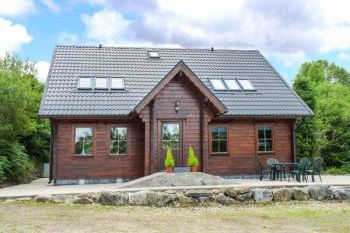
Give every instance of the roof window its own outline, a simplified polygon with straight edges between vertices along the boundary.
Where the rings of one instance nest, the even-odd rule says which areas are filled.
[[[210,79],[211,85],[213,86],[214,90],[225,90],[227,89],[222,80],[223,79]]]
[[[239,83],[243,89],[244,90],[255,90],[254,86],[253,86],[249,80],[238,80]]]
[[[95,80],[95,89],[108,89],[108,78],[102,77],[96,77]]]
[[[150,58],[160,58],[160,55],[158,51],[148,51],[148,54]]]
[[[113,89],[125,89],[124,80],[123,78],[111,78],[110,81],[110,88]]]
[[[229,90],[241,90],[241,88],[235,79],[224,79],[225,84]]]
[[[91,79],[90,77],[83,77],[79,78],[78,88],[81,89],[92,89],[92,85],[90,84],[92,84]]]

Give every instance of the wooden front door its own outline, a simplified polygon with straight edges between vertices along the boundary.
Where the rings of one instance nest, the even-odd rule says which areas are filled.
[[[180,121],[160,121],[160,128],[159,145],[158,162],[159,166],[159,170],[164,170],[165,168],[164,162],[166,155],[166,151],[168,147],[172,150],[172,153],[175,161],[175,165],[176,167],[180,167],[185,166],[185,162],[183,156],[183,141],[182,143],[183,133],[182,122]]]

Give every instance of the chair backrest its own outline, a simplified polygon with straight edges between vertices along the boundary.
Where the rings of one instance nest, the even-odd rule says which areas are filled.
[[[321,171],[323,170],[322,166],[323,162],[324,161],[322,157],[317,157],[313,159],[313,170],[317,171]]]
[[[278,166],[279,162],[277,159],[273,158],[269,158],[267,161],[267,165],[271,168],[277,164]]]
[[[311,162],[309,158],[305,157],[301,158],[299,162],[300,168],[305,170],[310,168],[311,164]]]

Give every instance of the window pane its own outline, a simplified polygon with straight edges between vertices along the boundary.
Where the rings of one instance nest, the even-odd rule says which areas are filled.
[[[219,141],[212,141],[212,152],[219,152]]]
[[[272,128],[270,127],[265,127],[265,133],[266,139],[272,139]]]
[[[110,146],[110,153],[113,154],[117,154],[118,152],[118,141],[111,141]]]
[[[212,139],[219,139],[219,127],[213,127],[212,129],[211,127],[212,135]]]
[[[148,54],[149,52],[149,57],[152,58],[159,58],[160,56],[158,51],[149,51]]]
[[[219,149],[220,151],[218,152],[227,152],[227,141],[225,140],[223,140],[219,142],[220,144],[219,143],[220,147]]]
[[[265,152],[263,151],[265,151],[265,140],[263,139],[259,139],[259,151]]]
[[[241,90],[241,89],[236,80],[232,79],[225,79],[224,81],[229,90]]]
[[[210,81],[212,85],[215,90],[226,90],[226,88],[222,80],[220,79],[210,79]]]
[[[95,78],[95,88],[98,89],[108,89],[107,80],[109,79],[105,78]]]
[[[219,127],[219,138],[222,139],[227,139],[227,128],[225,127]]]
[[[119,139],[122,140],[126,140],[127,136],[127,128],[123,127],[119,127],[121,128],[117,128],[118,130]]]
[[[89,89],[93,88],[91,86],[91,78],[90,78],[84,77],[86,78],[79,78],[79,81],[78,88],[83,89]]]
[[[249,80],[238,80],[238,81],[244,90],[252,90],[256,89],[254,87]]]
[[[121,78],[111,78],[111,89],[125,89],[124,82],[125,81]]]
[[[272,140],[266,140],[266,151],[272,151]]]
[[[127,154],[127,141],[123,140],[121,141],[119,141],[119,154]]]
[[[113,127],[111,128],[110,129],[110,139],[113,140],[117,140],[118,138],[118,133],[117,128]]]
[[[259,127],[258,130],[258,138],[260,139],[264,139],[265,135],[264,134],[264,127]]]
[[[162,141],[163,141],[162,145],[165,150],[167,147],[175,149],[178,149],[179,147],[179,142],[180,138],[179,131],[179,124],[175,123],[165,123],[163,124],[162,133]]]
[[[75,154],[84,155],[91,155],[92,153],[92,147],[93,143],[92,134],[92,128],[84,128],[80,127],[82,128],[76,128],[75,133]]]

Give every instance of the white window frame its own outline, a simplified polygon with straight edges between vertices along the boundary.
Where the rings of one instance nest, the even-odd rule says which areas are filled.
[[[160,58],[160,55],[158,51],[148,51],[148,54],[150,58]]]
[[[125,83],[124,78],[118,77],[110,77],[110,89],[113,90],[124,90],[125,88]],[[114,87],[112,86],[113,84],[113,80],[115,79],[120,79],[122,82],[122,87]]]
[[[93,89],[92,86],[92,77],[79,77],[78,80],[78,89]],[[90,83],[89,87],[87,86],[81,86],[81,80],[84,80],[82,79],[87,79],[85,80],[89,79]]]
[[[255,89],[254,85],[249,81],[251,80],[245,79],[238,79],[238,81],[243,90],[255,90]]]
[[[223,91],[223,90],[227,90],[227,88],[225,84],[222,79],[218,78],[212,78],[214,79],[209,79],[210,82],[214,90]],[[217,81],[221,82],[222,86],[222,88],[216,88],[218,87],[214,85],[215,81]]]
[[[109,81],[107,77],[95,77],[94,81],[95,79],[95,89],[104,90],[108,90],[109,85]],[[105,79],[106,81],[106,86],[104,87],[98,87],[97,84],[97,80],[98,80],[101,79]]]

